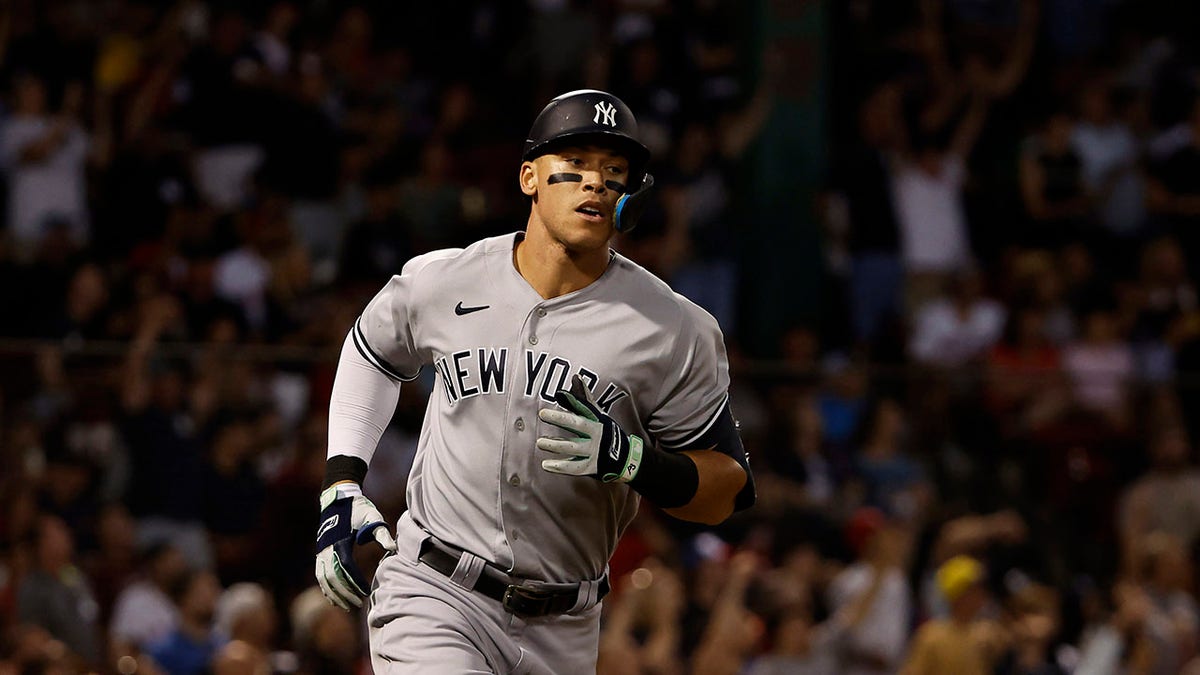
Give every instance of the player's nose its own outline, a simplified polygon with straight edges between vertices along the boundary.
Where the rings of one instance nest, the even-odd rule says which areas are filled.
[[[599,174],[594,172],[590,172],[584,176],[583,187],[584,191],[594,192],[597,194],[603,194],[606,192],[607,188],[604,183],[600,178]]]

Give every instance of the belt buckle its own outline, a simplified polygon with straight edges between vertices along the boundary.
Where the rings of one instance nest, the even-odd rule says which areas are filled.
[[[550,601],[553,596],[550,592],[536,590],[508,584],[501,602],[503,607],[510,612],[519,616],[540,616],[545,614]]]

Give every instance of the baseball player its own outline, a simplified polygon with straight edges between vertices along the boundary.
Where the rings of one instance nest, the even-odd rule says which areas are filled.
[[[524,147],[518,185],[532,200],[526,230],[412,258],[368,304],[345,340],[331,397],[327,470],[317,542],[316,576],[328,600],[348,610],[370,595],[368,616],[372,662],[377,673],[594,673],[598,646],[600,603],[609,588],[606,564],[644,497],[680,519],[715,524],[755,502],[753,481],[730,409],[728,366],[721,333],[713,318],[645,270],[608,248],[613,233],[633,227],[653,181],[645,170],[650,151],[637,140],[636,121],[625,103],[605,91],[579,90],[554,98],[536,118]],[[407,489],[408,510],[400,517],[394,538],[361,487],[377,442],[395,410],[400,386],[428,365],[437,372]],[[351,555],[353,545],[375,540],[387,550],[370,585]]]

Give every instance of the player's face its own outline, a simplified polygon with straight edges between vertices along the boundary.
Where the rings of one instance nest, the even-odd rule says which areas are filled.
[[[521,184],[524,192],[534,197],[534,220],[541,223],[554,238],[572,250],[589,250],[605,246],[613,233],[613,218],[616,202],[625,191],[629,180],[629,162],[612,149],[596,146],[565,148],[553,154],[544,155],[522,165]]]

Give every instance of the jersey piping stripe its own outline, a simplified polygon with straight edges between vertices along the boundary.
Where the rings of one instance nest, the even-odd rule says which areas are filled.
[[[352,338],[356,348],[363,357],[382,373],[395,380],[402,381],[410,381],[415,379],[416,375],[409,377],[403,375],[397,370],[380,357],[371,349],[362,332],[360,326],[361,316],[355,323],[352,332]]]
[[[713,426],[720,417],[728,404],[729,394],[726,393],[717,409],[716,413],[712,416],[702,428],[684,440],[680,442],[668,445],[664,443],[663,446],[669,448],[685,448],[690,444],[702,438]]]

